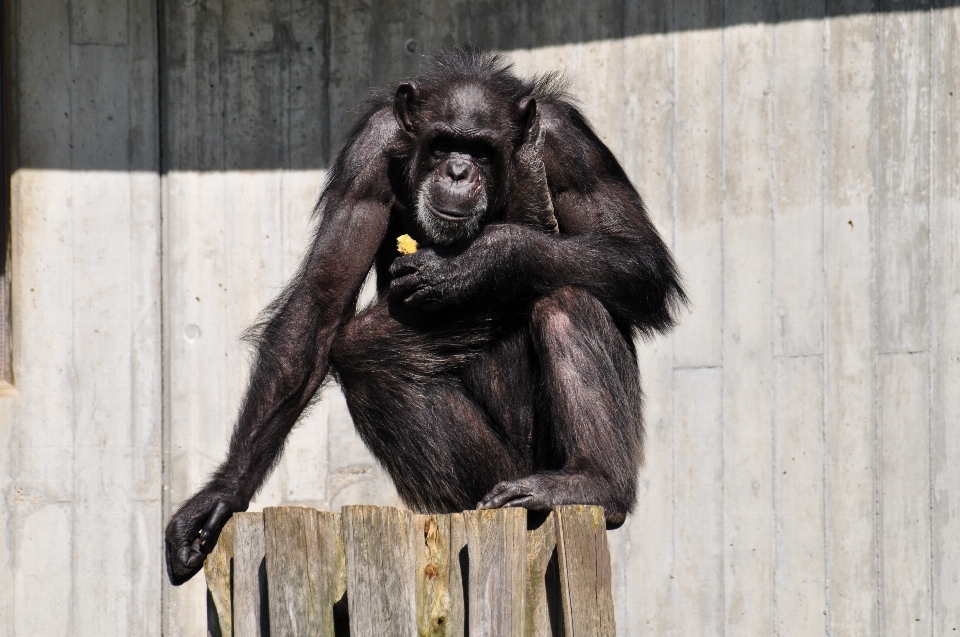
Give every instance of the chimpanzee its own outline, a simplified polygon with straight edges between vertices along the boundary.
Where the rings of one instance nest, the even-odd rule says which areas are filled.
[[[166,560],[171,581],[178,585],[196,574],[232,512],[244,511],[281,454],[287,435],[330,374],[341,384],[359,435],[391,476],[402,499],[414,510],[437,513],[510,506],[541,510],[568,503],[603,505],[610,527],[621,524],[634,505],[642,447],[641,391],[633,337],[670,329],[685,297],[672,257],[650,221],[640,197],[608,148],[596,136],[555,75],[519,79],[502,56],[460,47],[438,55],[419,78],[373,98],[336,159],[316,208],[321,216],[312,245],[296,276],[258,324],[256,361],[226,458],[203,488],[180,508],[166,528]],[[358,292],[371,266],[376,273],[377,301],[357,313]],[[404,257],[397,254],[397,237],[409,233],[422,248]]]

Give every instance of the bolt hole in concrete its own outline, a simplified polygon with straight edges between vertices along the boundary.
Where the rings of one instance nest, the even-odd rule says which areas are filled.
[[[405,50],[410,53],[414,53],[417,47],[417,43],[415,39],[408,39],[405,44]]]
[[[183,333],[186,340],[192,343],[200,337],[201,333],[199,327],[193,324],[189,324],[184,328]]]

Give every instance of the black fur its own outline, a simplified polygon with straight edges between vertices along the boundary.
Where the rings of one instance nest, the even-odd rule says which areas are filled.
[[[174,585],[193,577],[232,512],[244,510],[279,458],[288,433],[326,379],[332,375],[341,383],[359,434],[391,476],[406,504],[419,511],[452,512],[474,507],[522,506],[543,510],[566,502],[604,505],[609,525],[619,525],[634,506],[642,446],[641,392],[633,337],[668,330],[685,298],[674,263],[622,168],[565,94],[564,84],[553,74],[521,80],[500,56],[462,47],[438,56],[423,76],[370,100],[335,162],[317,206],[319,222],[313,244],[296,276],[254,329],[257,358],[226,459],[207,484],[174,515],[166,529],[167,570]],[[376,267],[378,298],[372,306],[356,313],[358,291],[371,265]],[[407,232],[422,244],[417,253],[398,257],[395,238]]]

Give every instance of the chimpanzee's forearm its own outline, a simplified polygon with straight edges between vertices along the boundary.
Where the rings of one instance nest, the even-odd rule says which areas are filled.
[[[516,298],[539,296],[559,287],[571,285],[584,288],[605,305],[613,315],[643,330],[662,330],[672,325],[673,312],[684,297],[674,263],[666,248],[655,234],[644,236],[637,233],[575,235],[569,234],[547,234],[522,226],[500,224],[488,226],[461,258],[464,267],[476,268],[481,297],[488,292],[502,295],[506,289]]]
[[[249,501],[260,487],[278,460],[289,433],[327,376],[331,343],[339,326],[354,313],[357,295],[385,233],[389,211],[381,204],[349,201],[330,203],[344,209],[333,208],[321,224],[309,256],[300,272],[282,296],[267,312],[268,318],[259,333],[256,359],[226,459],[212,476],[208,488]]]

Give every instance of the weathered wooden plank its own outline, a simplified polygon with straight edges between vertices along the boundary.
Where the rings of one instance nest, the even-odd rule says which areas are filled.
[[[725,19],[736,25],[724,29],[723,168],[723,369],[724,373],[723,440],[724,574],[725,634],[763,634],[774,624],[772,595],[774,532],[772,483],[773,419],[772,301],[773,275],[773,206],[772,141],[773,31],[766,23],[772,19],[770,4],[735,3],[726,5]]]
[[[223,528],[214,549],[204,560],[204,573],[207,589],[207,619],[208,633],[222,637],[233,637],[232,571],[234,552],[234,537],[237,517],[232,517]]]
[[[960,479],[960,408],[960,302],[960,204],[960,120],[956,115],[960,105],[960,50],[956,47],[960,37],[960,7],[938,2],[932,14],[931,45],[932,86],[931,105],[932,122],[931,175],[931,249],[932,261],[931,292],[933,329],[932,400],[931,407],[932,551],[933,565],[932,586],[933,635],[944,637],[960,631],[960,563],[960,517],[956,498]]]
[[[448,619],[448,636],[453,637],[459,637],[466,634],[469,617],[469,554],[467,546],[467,535],[464,514],[451,514],[450,519],[449,568],[447,589],[449,594]]]
[[[346,572],[340,515],[298,507],[264,508],[269,606],[270,636],[275,637],[305,635],[331,636],[348,634],[346,587]]]
[[[718,0],[693,0],[676,8],[675,61],[676,76],[674,90],[678,97],[675,108],[675,172],[678,176],[674,251],[678,262],[683,264],[687,287],[692,303],[689,315],[684,315],[674,338],[676,364],[685,367],[715,366],[720,364],[722,351],[720,318],[723,312],[722,295],[724,286],[721,241],[721,187],[722,163],[721,132],[722,110],[722,31],[703,29],[722,22],[722,2]]]
[[[408,511],[368,506],[348,506],[343,509],[343,526],[350,614],[350,634],[355,637],[390,635],[413,637],[417,631],[416,594],[413,574],[415,566],[413,516]]]
[[[459,582],[453,582],[450,577],[451,560],[450,541],[450,515],[413,515],[413,522],[415,565],[414,575],[415,579],[417,634],[421,636],[450,636],[450,613],[449,606],[451,597],[449,587],[452,583],[459,586]]]
[[[606,526],[602,507],[574,505],[558,507],[554,511],[556,526],[556,537],[565,635],[572,637],[615,637],[616,631],[611,586],[610,559],[606,536]]]
[[[233,560],[231,573],[232,579],[232,597],[233,633],[234,637],[265,637],[269,635],[268,588],[265,555],[264,518],[262,513],[234,513]]]
[[[777,528],[773,594],[775,601],[776,634],[786,637],[802,637],[825,636],[827,628],[825,586],[826,552],[824,542],[824,462],[822,408],[823,361],[819,356],[783,357],[776,360],[775,377],[778,407],[774,419],[774,498]]]
[[[674,378],[674,398],[676,426],[675,451],[676,462],[674,543],[676,547],[675,593],[676,597],[675,631],[677,635],[723,634],[723,504],[722,425],[722,370],[714,368],[677,369]]]
[[[504,637],[520,637],[524,630],[524,600],[526,569],[526,509],[507,508],[496,510],[471,511],[463,513],[468,541],[469,575],[468,627],[470,635],[500,635]]]
[[[564,634],[559,559],[557,547],[556,514],[552,512],[546,516],[528,511],[528,527],[532,523],[534,528],[528,529],[526,543],[527,556],[526,560],[525,637],[553,637]]]

